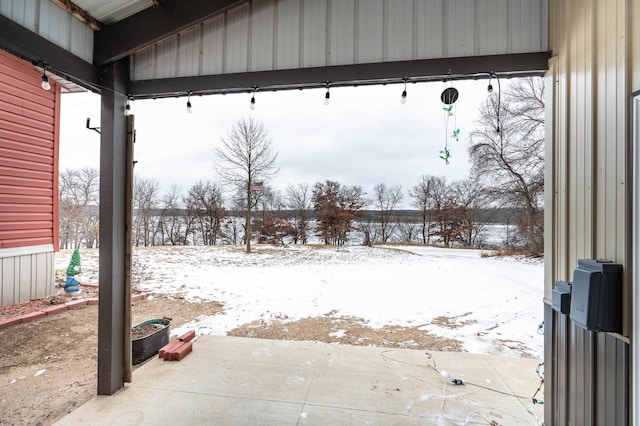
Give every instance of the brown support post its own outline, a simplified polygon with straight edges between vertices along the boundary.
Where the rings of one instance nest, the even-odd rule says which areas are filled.
[[[123,113],[126,100],[126,86],[129,76],[128,60],[124,59],[104,67],[102,75],[101,112],[100,186],[100,222],[99,279],[100,291],[98,321],[98,373],[97,394],[102,395],[111,395],[124,386],[125,368],[125,343],[129,337],[126,335],[125,312],[131,308],[126,305],[125,265],[126,261],[125,249],[126,230],[127,120]]]
[[[124,364],[125,368],[123,380],[129,384],[132,380],[132,374],[131,329],[132,325],[131,302],[132,291],[131,286],[132,254],[132,211],[133,207],[132,202],[134,175],[133,177],[134,167],[135,120],[133,115],[127,116],[127,163],[126,186],[126,205],[125,220],[126,224],[125,243],[125,302],[126,308],[124,312],[125,316],[125,321]]]

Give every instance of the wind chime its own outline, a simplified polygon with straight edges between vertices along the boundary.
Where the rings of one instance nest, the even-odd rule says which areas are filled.
[[[458,141],[460,130],[457,128],[456,119],[454,112],[454,105],[458,98],[459,92],[453,87],[446,87],[442,93],[440,98],[443,104],[445,127],[445,145],[443,150],[439,151],[440,156],[448,165],[451,155],[451,154],[448,148],[448,141],[450,137]],[[450,135],[449,131],[451,118],[453,121],[453,130]]]

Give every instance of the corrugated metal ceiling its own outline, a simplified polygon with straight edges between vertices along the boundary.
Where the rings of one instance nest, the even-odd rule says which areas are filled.
[[[150,0],[111,0],[107,1],[101,0],[74,0],[75,4],[87,12],[96,19],[106,25],[120,21],[154,5],[154,1]]]

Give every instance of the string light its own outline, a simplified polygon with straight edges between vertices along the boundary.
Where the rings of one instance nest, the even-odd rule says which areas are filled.
[[[404,80],[404,89],[401,96],[401,104],[406,104],[407,98],[407,91],[406,89],[407,79],[406,77],[402,80]]]
[[[125,105],[124,110],[124,114],[125,116],[129,116],[131,113],[130,99],[128,98]]]
[[[47,76],[46,75],[46,64],[43,64],[43,74],[41,80],[41,86],[43,90],[49,91],[51,88],[51,86]]]
[[[325,95],[324,104],[326,106],[330,105],[330,83],[327,82],[326,85],[327,90]]]
[[[192,105],[190,101],[190,97],[192,93],[190,90],[188,93],[188,98],[186,106],[187,110],[187,113],[191,114],[192,112]]]
[[[257,87],[254,87],[254,89],[250,102],[250,108],[251,110],[255,110],[255,105],[256,101],[255,98],[255,94],[257,90]]]

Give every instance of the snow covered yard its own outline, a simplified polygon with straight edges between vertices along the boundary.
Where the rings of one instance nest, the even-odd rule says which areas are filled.
[[[501,355],[543,357],[543,336],[536,332],[543,318],[543,261],[506,258],[482,258],[479,250],[464,250],[414,246],[372,247],[353,246],[340,248],[319,246],[292,246],[286,247],[254,246],[254,253],[247,256],[239,246],[182,246],[134,248],[134,262],[146,268],[147,279],[139,285],[141,289],[156,293],[181,296],[191,300],[218,301],[224,304],[224,313],[213,316],[205,316],[183,328],[196,329],[202,334],[222,335],[242,325],[257,321],[295,321],[302,318],[324,316],[361,318],[370,326],[376,328],[391,325],[418,328],[440,336],[461,340],[464,351]],[[83,282],[97,282],[97,250],[83,250]],[[58,258],[58,268],[62,268],[68,261],[64,252]]]

